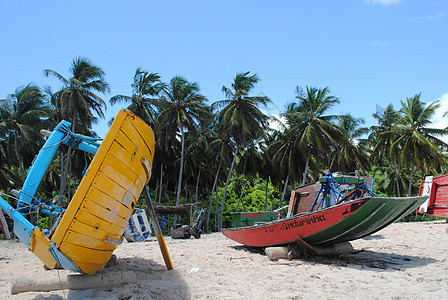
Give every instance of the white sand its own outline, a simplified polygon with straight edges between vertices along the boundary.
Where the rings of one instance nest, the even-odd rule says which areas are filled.
[[[56,273],[63,274],[72,273],[64,270],[45,271],[41,262],[21,242],[0,241],[0,299],[218,299],[399,299],[448,299],[448,224],[444,221],[420,223],[396,223],[369,237],[351,242],[354,248],[363,251],[337,259],[289,260],[270,261],[264,253],[251,250],[238,244],[218,233],[204,235],[199,239],[180,240],[166,239],[175,270],[167,271],[155,239],[142,243],[124,243],[114,252],[117,256],[118,265],[102,270],[104,272],[121,270],[134,271],[138,282],[108,289],[68,290],[49,292],[28,292],[15,295],[10,294],[10,278],[26,275],[43,276]],[[197,271],[190,274],[191,269]]]

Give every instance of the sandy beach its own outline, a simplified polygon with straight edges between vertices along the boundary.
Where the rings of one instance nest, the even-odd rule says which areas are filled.
[[[27,292],[11,295],[11,278],[26,276],[42,277],[56,274],[62,276],[73,273],[65,270],[45,270],[42,263],[19,241],[0,241],[0,299],[86,299],[90,298],[103,299],[448,299],[448,223],[442,221],[417,223],[396,223],[369,237],[351,242],[357,252],[337,258],[314,258],[310,260],[301,259],[272,261],[260,250],[245,247],[225,237],[220,233],[204,234],[200,239],[176,240],[166,237],[166,241],[174,266],[174,270],[166,270],[157,242],[154,238],[142,243],[122,243],[115,252],[118,264],[104,269],[100,273],[119,271],[135,271],[137,282],[109,288],[80,290],[63,290],[47,292]]]

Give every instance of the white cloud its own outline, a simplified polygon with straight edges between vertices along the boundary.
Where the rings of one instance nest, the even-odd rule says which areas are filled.
[[[416,17],[411,20],[414,22],[431,21],[436,21],[440,20],[444,17],[444,13],[442,12],[437,12],[437,13],[433,15],[429,15],[421,17]]]
[[[372,45],[375,47],[385,47],[389,46],[389,43],[387,42],[381,42],[376,40],[374,41],[373,41]]]
[[[440,105],[439,109],[436,112],[432,123],[432,127],[435,128],[440,128],[440,129],[448,127],[448,115],[444,117],[443,116],[447,111],[448,113],[448,93],[444,93],[439,99],[438,98]],[[447,143],[448,143],[448,137],[443,137],[442,140]]]
[[[383,6],[394,5],[398,5],[403,0],[364,0],[364,2],[368,4],[373,6],[378,4]]]
[[[283,127],[285,126],[286,122],[286,118],[285,118],[279,114],[272,114],[272,116],[273,117],[269,118],[268,124],[269,122],[269,127],[272,129],[280,131],[283,131]],[[279,123],[280,121],[281,123],[281,124]]]

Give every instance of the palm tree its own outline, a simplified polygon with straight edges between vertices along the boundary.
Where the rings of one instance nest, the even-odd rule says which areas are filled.
[[[0,189],[5,189],[5,190],[13,186],[15,187],[17,185],[15,184],[19,182],[10,167],[11,164],[7,154],[7,142],[5,136],[2,134],[0,137]]]
[[[209,110],[205,105],[207,98],[199,93],[199,85],[195,82],[189,82],[185,79],[179,76],[174,76],[169,83],[163,90],[163,97],[160,102],[159,106],[160,112],[158,118],[159,125],[163,128],[167,124],[176,124],[181,137],[181,156],[179,176],[176,200],[176,205],[179,204],[181,189],[184,160],[185,142],[185,129],[191,135],[196,136],[199,126],[204,127],[211,117]],[[177,216],[174,219],[174,224],[176,224]]]
[[[246,72],[237,74],[230,88],[223,86],[222,90],[227,99],[215,102],[212,106],[215,109],[219,110],[216,121],[217,123],[218,132],[232,137],[236,145],[231,166],[227,178],[221,205],[221,210],[219,224],[219,232],[222,228],[222,217],[227,190],[235,162],[239,149],[244,148],[254,139],[262,134],[267,127],[267,123],[268,117],[258,109],[258,105],[265,105],[270,101],[267,97],[259,96],[248,96],[250,91],[260,79],[256,74],[249,76],[250,72]]]
[[[156,111],[157,99],[160,93],[163,89],[164,85],[160,80],[160,76],[156,73],[150,73],[147,71],[137,67],[132,84],[132,96],[118,95],[115,96],[110,99],[110,104],[113,105],[119,102],[131,102],[131,104],[126,108],[138,116],[149,125],[153,126],[156,119]]]
[[[360,125],[364,124],[364,120],[359,118],[355,118],[349,114],[339,116],[339,121],[338,126],[344,131],[346,138],[344,141],[337,146],[338,153],[337,154],[337,165],[339,170],[345,173],[352,172],[358,169],[367,170],[370,166],[370,157],[367,149],[361,139],[364,135],[368,133],[369,129]]]
[[[38,144],[36,141],[43,141],[42,137],[39,133],[39,124],[42,124],[44,117],[48,116],[48,108],[45,102],[44,97],[39,87],[33,84],[29,84],[25,86],[17,88],[14,94],[9,95],[7,99],[0,100],[0,114],[1,118],[0,125],[0,132],[9,139],[13,139],[14,150],[16,162],[18,166],[22,182],[26,179],[23,168],[23,162],[19,150],[19,139],[20,145],[24,150],[35,149]]]
[[[164,173],[166,170],[166,166],[169,166],[171,162],[176,160],[176,153],[180,152],[180,144],[175,133],[178,129],[177,124],[175,120],[168,123],[160,124],[156,122],[155,127],[156,135],[155,152],[153,166],[154,172],[158,173],[157,168],[160,168],[159,198],[159,204],[162,200],[162,191],[165,183],[167,189],[169,185],[169,180],[171,176],[170,172]],[[168,168],[168,171],[172,171],[172,168]]]
[[[291,104],[287,104],[287,112],[283,115],[285,122],[284,123],[277,119],[276,120],[282,130],[276,133],[276,140],[268,147],[267,151],[272,158],[273,164],[277,166],[278,171],[284,180],[283,190],[280,202],[280,208],[283,204],[285,195],[290,179],[298,180],[300,171],[303,170],[303,164],[300,158],[300,151],[298,140],[295,131],[290,128],[292,126],[294,127],[297,121],[296,118],[298,114],[290,113],[295,106]]]
[[[58,93],[56,108],[59,110],[62,117],[72,122],[72,132],[77,128],[80,132],[85,133],[90,129],[92,124],[96,121],[96,117],[92,113],[93,110],[100,118],[104,118],[103,108],[107,105],[96,93],[105,93],[109,91],[109,85],[104,79],[105,72],[86,58],[82,57],[78,57],[73,60],[70,69],[71,78],[67,79],[58,72],[48,69],[44,70],[44,75],[48,77],[51,76],[60,80],[64,86]]]
[[[244,185],[240,194],[239,200],[236,207],[236,212],[237,212],[246,187],[249,180],[250,179],[261,173],[263,164],[263,158],[262,154],[252,142],[242,154],[237,166],[237,169],[240,174],[244,175],[245,179]]]
[[[336,115],[325,115],[334,105],[339,103],[339,98],[329,95],[330,92],[328,88],[319,89],[306,86],[306,94],[298,86],[295,93],[299,103],[294,103],[287,114],[296,114],[295,118],[296,122],[291,128],[297,138],[296,144],[300,148],[304,155],[306,160],[302,184],[305,184],[309,165],[313,151],[323,154],[327,154],[332,146],[344,140],[344,133],[332,120],[336,118]]]
[[[265,203],[264,210],[267,211],[268,199],[268,192],[269,184],[272,179],[272,177],[276,175],[278,168],[274,165],[271,154],[269,151],[269,146],[277,140],[278,133],[275,129],[269,130],[268,128],[263,136],[261,143],[258,143],[259,149],[260,147],[262,157],[261,160],[261,165],[259,168],[259,177],[266,181],[265,188]]]
[[[400,113],[393,108],[392,104],[390,104],[384,109],[377,107],[373,116],[378,122],[378,126],[371,126],[370,129],[369,141],[371,141],[373,148],[373,157],[374,163],[378,168],[382,168],[384,164],[383,161],[387,161],[389,160],[393,161],[395,182],[396,195],[400,198],[400,179],[398,171],[397,160],[398,155],[396,151],[391,152],[391,147],[394,141],[398,138],[397,133],[391,131],[400,119]],[[386,155],[384,154],[390,153],[390,155]]]
[[[91,125],[98,119],[92,113],[93,110],[100,118],[104,118],[103,108],[106,108],[106,103],[94,92],[105,93],[109,91],[109,85],[104,79],[105,72],[86,58],[82,57],[73,59],[70,69],[71,78],[67,79],[58,72],[48,69],[44,70],[44,75],[48,77],[51,76],[60,80],[64,86],[57,94],[55,98],[57,102],[54,106],[58,115],[60,115],[63,119],[70,120],[72,124],[71,130],[75,133],[75,129],[83,134],[90,134]],[[63,174],[59,195],[58,205],[61,204],[67,178],[72,149],[69,146],[66,161]]]
[[[400,121],[392,131],[400,135],[392,145],[391,152],[399,152],[399,158],[402,164],[410,164],[410,174],[408,190],[408,196],[411,196],[411,191],[413,175],[416,167],[416,169],[428,174],[428,169],[432,167],[444,166],[446,163],[440,147],[446,148],[448,145],[439,138],[448,134],[448,130],[444,129],[428,128],[427,125],[431,124],[431,120],[436,111],[440,107],[440,103],[436,101],[427,106],[420,100],[421,94],[420,93],[411,98],[407,98],[406,102],[401,101],[402,105],[401,113],[402,117]]]
[[[215,194],[215,189],[217,190],[217,186],[219,178],[222,168],[222,166],[227,164],[231,161],[234,152],[234,148],[228,136],[220,135],[216,130],[212,130],[208,147],[204,153],[206,157],[211,157],[210,161],[213,166],[218,166],[215,169],[214,180],[211,192],[210,201],[208,207],[207,217],[206,222],[206,229],[208,232],[209,228],[210,215],[213,202],[214,194],[216,195],[216,199],[215,220],[217,219],[218,211],[218,198],[217,191]],[[219,222],[215,222],[215,225]]]

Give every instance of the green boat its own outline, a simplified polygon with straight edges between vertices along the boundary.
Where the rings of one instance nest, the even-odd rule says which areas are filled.
[[[308,191],[299,188],[292,192],[288,213],[286,218],[252,226],[227,229],[223,229],[223,234],[231,239],[248,246],[263,247],[295,243],[299,237],[310,245],[325,245],[349,241],[361,238],[376,232],[416,210],[421,204],[427,200],[428,196],[412,197],[382,197],[372,196],[373,192],[365,185],[368,180],[360,180],[355,182],[356,188],[346,191],[345,195],[339,194],[336,199],[336,203],[327,206],[331,201],[327,200],[336,194],[324,189],[319,189],[311,203],[307,198],[311,193],[308,185]],[[322,185],[335,183],[339,180],[329,180],[330,175]],[[300,206],[301,202],[308,203],[304,206]],[[344,185],[348,181],[341,180]],[[310,204],[312,208],[308,211]]]

